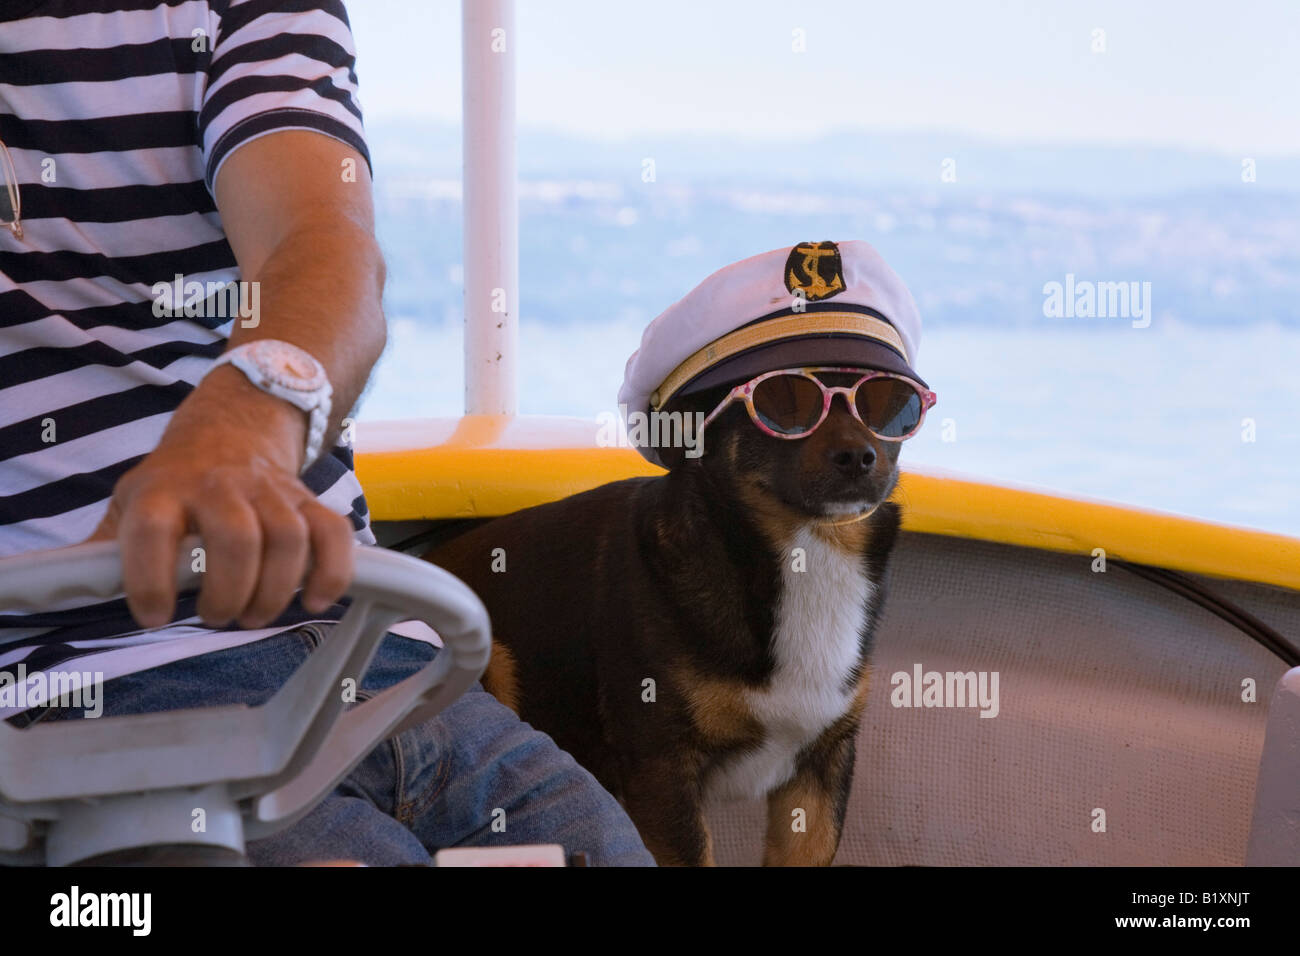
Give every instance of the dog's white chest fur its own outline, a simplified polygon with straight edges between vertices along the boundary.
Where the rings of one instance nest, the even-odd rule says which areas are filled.
[[[747,701],[767,732],[763,744],[753,751],[738,755],[717,769],[708,783],[709,797],[725,799],[763,796],[792,777],[797,753],[849,709],[855,689],[847,686],[848,677],[858,660],[861,634],[866,624],[866,606],[872,587],[860,557],[846,554],[805,529],[796,534],[782,567],[782,591],[776,608],[773,647],[776,666],[769,686],[748,693]]]

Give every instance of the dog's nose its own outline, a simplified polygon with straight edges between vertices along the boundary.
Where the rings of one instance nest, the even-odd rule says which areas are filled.
[[[834,467],[847,477],[857,478],[869,472],[876,460],[876,451],[866,439],[855,439],[839,443],[829,451],[830,460]]]

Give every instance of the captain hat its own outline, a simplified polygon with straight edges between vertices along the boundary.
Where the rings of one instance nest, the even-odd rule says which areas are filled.
[[[824,365],[862,367],[898,373],[926,385],[914,370],[920,334],[920,314],[904,283],[868,242],[858,240],[843,242],[808,242],[754,256],[716,271],[650,323],[628,362],[618,400],[627,415],[660,411],[673,399],[717,386],[742,382],[769,370]],[[652,463],[663,465],[656,447],[641,446],[637,449]]]

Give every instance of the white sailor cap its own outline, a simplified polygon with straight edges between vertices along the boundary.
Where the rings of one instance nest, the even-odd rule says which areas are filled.
[[[895,372],[925,384],[914,370],[921,327],[919,312],[904,283],[868,242],[858,240],[843,242],[808,242],[758,255],[719,269],[651,322],[627,364],[618,402],[628,415],[662,410],[672,399],[725,384],[737,384],[769,370],[824,365],[860,367]],[[652,463],[663,465],[656,447],[641,446],[637,449]]]

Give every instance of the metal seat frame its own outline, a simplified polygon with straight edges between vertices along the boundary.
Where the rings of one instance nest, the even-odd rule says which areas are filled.
[[[255,707],[236,705],[36,724],[22,731],[0,720],[0,864],[67,865],[148,846],[193,846],[196,858],[212,858],[214,850],[244,855],[247,842],[271,835],[306,815],[381,741],[435,715],[471,686],[485,670],[490,651],[490,628],[485,607],[463,582],[433,565],[394,552],[358,546],[348,612],[326,640],[266,703]],[[120,557],[115,542],[96,543],[0,559],[0,610],[34,610],[73,598],[111,598],[122,593]],[[359,683],[383,635],[395,622],[414,619],[429,623],[445,646],[422,670],[369,700],[348,708],[347,679]],[[201,575],[190,570],[188,546],[177,564],[180,589],[196,587]]]

